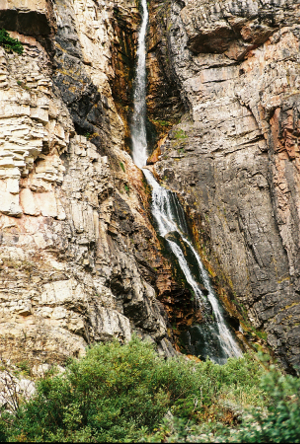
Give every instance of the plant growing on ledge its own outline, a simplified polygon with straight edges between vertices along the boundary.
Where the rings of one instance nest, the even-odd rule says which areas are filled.
[[[174,138],[177,139],[186,139],[188,137],[185,132],[184,130],[180,129],[178,129],[174,134]]]
[[[155,123],[159,124],[161,126],[171,126],[172,124],[171,122],[163,120],[155,119],[154,122]]]
[[[84,138],[85,136],[87,140],[90,140],[91,137],[91,133],[87,132],[85,133],[84,134]]]
[[[16,53],[21,55],[22,54],[24,49],[23,46],[19,40],[14,38],[10,37],[9,33],[4,29],[0,29],[0,46],[2,46],[5,50],[5,51],[10,53],[12,52],[16,52]]]
[[[123,163],[123,162],[120,161],[120,165],[123,171],[124,173],[125,171],[125,167]]]

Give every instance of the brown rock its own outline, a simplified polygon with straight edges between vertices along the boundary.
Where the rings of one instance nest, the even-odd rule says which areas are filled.
[[[159,145],[148,158],[147,161],[147,165],[152,165],[156,163],[161,155],[161,151]]]

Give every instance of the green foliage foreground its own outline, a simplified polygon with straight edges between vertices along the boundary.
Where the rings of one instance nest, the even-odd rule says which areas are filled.
[[[265,370],[248,355],[238,359],[229,359],[227,365],[219,366],[210,361],[197,363],[181,358],[165,360],[156,353],[153,346],[134,338],[129,344],[121,346],[118,342],[97,345],[89,349],[85,357],[79,360],[71,360],[63,374],[52,373],[38,382],[36,396],[28,402],[24,402],[15,414],[3,410],[0,421],[0,441],[101,442],[174,442],[181,441],[208,442],[212,441],[223,442],[237,441],[250,442],[300,442],[300,421],[299,380],[290,376],[283,376],[274,369]]]

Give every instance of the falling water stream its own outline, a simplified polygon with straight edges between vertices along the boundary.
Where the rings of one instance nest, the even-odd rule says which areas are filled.
[[[204,358],[208,357],[220,364],[225,363],[228,357],[237,357],[241,355],[241,351],[235,340],[231,331],[224,318],[224,311],[213,290],[210,280],[198,254],[192,244],[188,233],[188,229],[183,209],[176,195],[160,186],[148,169],[142,169],[147,181],[152,188],[152,213],[156,222],[159,234],[165,239],[176,258],[189,286],[192,290],[197,304],[205,315],[206,321],[201,324],[195,324],[185,335],[184,339],[191,352]],[[132,154],[133,160],[140,169],[146,165],[147,156],[146,115],[146,56],[145,39],[148,20],[147,0],[141,0],[143,10],[141,27],[139,31],[136,74],[134,86],[134,110],[131,128],[132,138]],[[200,287],[200,282],[206,289],[205,293]]]

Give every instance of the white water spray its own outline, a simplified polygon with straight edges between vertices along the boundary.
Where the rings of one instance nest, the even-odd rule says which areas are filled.
[[[145,38],[148,20],[147,0],[142,0],[143,15],[141,27],[139,33],[137,55],[137,68],[134,86],[134,106],[133,123],[131,128],[132,136],[132,146],[133,144],[132,154],[134,163],[140,168],[146,165],[147,155],[146,119],[146,59],[145,55],[146,51],[145,44]]]
[[[157,223],[159,234],[165,238],[178,261],[187,281],[194,293],[197,303],[204,310],[210,304],[214,318],[214,322],[209,322],[197,327],[202,336],[208,341],[204,346],[207,355],[217,362],[224,363],[228,357],[232,356],[236,357],[241,356],[241,352],[230,330],[227,326],[222,313],[223,311],[215,295],[207,273],[198,254],[189,239],[187,226],[183,210],[176,196],[172,193],[159,185],[149,170],[143,169],[144,174],[149,184],[152,188],[152,213]],[[131,128],[132,136],[132,154],[134,162],[140,169],[146,165],[147,156],[146,115],[146,55],[145,40],[148,18],[147,4],[146,0],[141,0],[143,15],[141,27],[139,32],[137,56],[137,66],[134,87],[134,110]],[[171,233],[176,234],[193,255],[204,285],[207,291],[207,299],[201,290],[199,284],[193,274],[180,244],[173,239]]]

